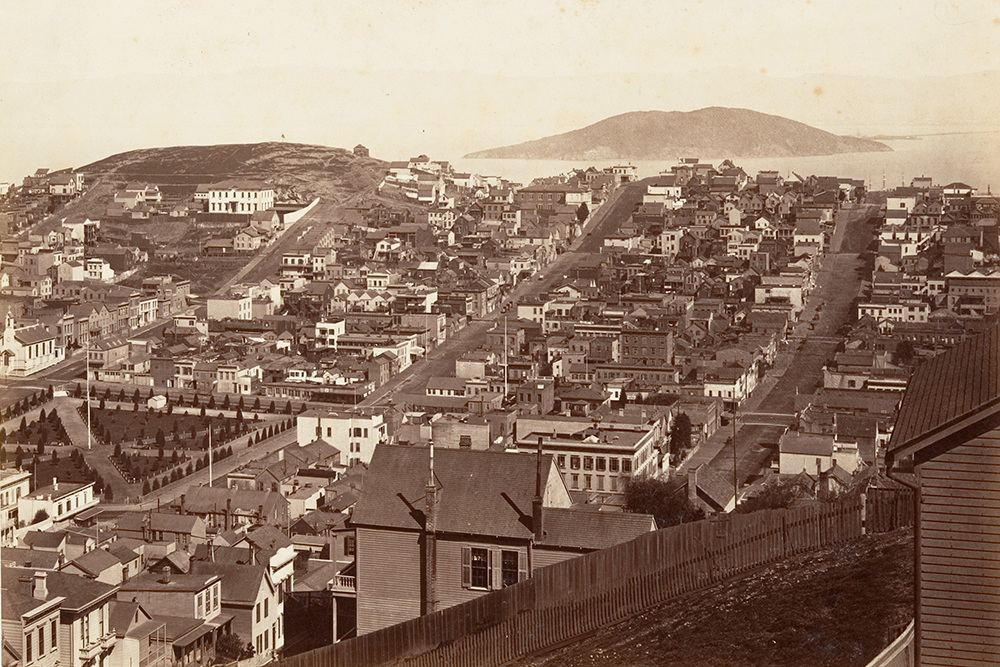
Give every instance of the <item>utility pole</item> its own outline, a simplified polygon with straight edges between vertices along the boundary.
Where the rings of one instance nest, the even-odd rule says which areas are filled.
[[[738,484],[737,461],[737,435],[738,403],[734,401],[733,417],[732,421],[733,431],[732,439],[733,449],[733,462],[734,466],[733,473],[734,497],[734,509],[738,499]]]
[[[90,361],[89,353],[90,349],[90,333],[88,332],[86,351],[86,368],[87,388],[86,392],[87,412],[87,420],[88,450],[92,449],[91,413],[91,384]]]
[[[212,426],[210,421],[209,423],[208,438],[209,472],[210,479],[209,482],[209,486],[212,487],[214,478],[213,473],[213,459]]]

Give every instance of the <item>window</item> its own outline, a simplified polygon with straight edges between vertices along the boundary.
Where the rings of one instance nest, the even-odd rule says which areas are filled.
[[[580,468],[580,456],[570,456],[570,465],[571,469],[576,470]]]
[[[622,459],[621,464],[622,472],[627,474],[631,473],[632,467],[632,463],[631,459]]]
[[[202,593],[196,596],[196,618],[200,618],[204,616],[203,599]]]
[[[38,655],[41,656],[45,654],[45,629],[44,624],[38,628]]]
[[[346,536],[344,543],[344,554],[347,556],[354,556],[356,551],[356,538],[353,536]]]
[[[583,466],[584,470],[593,470],[594,465],[594,461],[593,457],[584,457],[583,462]]]
[[[25,636],[25,664],[33,662],[33,633],[29,632]]]
[[[260,622],[261,620],[261,604],[257,603],[255,606],[256,622]]]
[[[475,589],[489,589],[490,572],[489,561],[490,551],[485,548],[472,547],[463,549],[463,586]]]
[[[590,475],[585,475],[585,488],[589,491],[592,487],[592,476]]]
[[[502,588],[516,584],[519,580],[519,566],[520,554],[516,551],[505,550],[501,552],[501,580]]]
[[[57,624],[57,620],[52,620],[50,627],[50,638],[51,650],[57,649],[58,643]]]
[[[597,457],[595,461],[595,467],[597,471],[605,471],[606,467],[606,460],[602,457]]]
[[[577,474],[572,474],[571,477],[571,486],[574,490],[579,488],[579,475]]]
[[[616,458],[610,458],[608,462],[608,468],[610,472],[618,472],[619,468],[619,460]]]
[[[266,620],[269,614],[269,601],[270,600],[266,599],[263,602],[263,616]]]

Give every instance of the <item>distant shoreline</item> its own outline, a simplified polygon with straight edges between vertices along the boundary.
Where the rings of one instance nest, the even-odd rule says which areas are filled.
[[[993,129],[991,130],[980,130],[958,131],[904,135],[877,135],[860,137],[880,141],[889,140],[920,140],[925,137],[986,134],[993,134],[1000,133],[1000,129]]]

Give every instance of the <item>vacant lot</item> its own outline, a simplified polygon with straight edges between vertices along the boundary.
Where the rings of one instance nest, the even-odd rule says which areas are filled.
[[[887,645],[889,630],[910,620],[913,607],[912,572],[913,545],[911,529],[881,535],[866,536],[835,547],[785,560],[738,580],[666,603],[630,620],[608,628],[558,651],[515,663],[519,665],[587,667],[598,665],[620,667],[681,665],[703,667],[863,667]]]

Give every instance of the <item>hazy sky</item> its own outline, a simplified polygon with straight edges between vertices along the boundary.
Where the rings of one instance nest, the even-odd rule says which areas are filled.
[[[176,0],[167,2],[47,2],[8,0],[0,25],[0,181],[17,180],[34,167],[79,166],[118,151],[156,145],[287,140],[343,146],[363,141],[380,157],[393,160],[410,151],[437,152],[450,159],[465,152],[566,131],[619,112],[642,109],[685,110],[711,105],[744,106],[787,116],[845,134],[883,125],[960,123],[971,108],[978,122],[999,118],[999,93],[965,82],[980,99],[943,109],[942,95],[905,93],[875,103],[870,94],[891,86],[867,81],[865,91],[830,79],[829,75],[917,78],[1000,70],[1000,0],[863,2],[847,0],[659,1],[570,0],[509,2],[460,0],[393,2]],[[714,78],[678,77],[693,71],[712,71]],[[823,73],[825,97],[810,78]]]
[[[818,72],[863,73],[887,76],[944,75],[994,69],[998,64],[997,42],[1000,37],[1000,4],[983,0],[902,0],[898,2],[853,2],[842,0],[655,2],[597,0],[545,2],[420,1],[402,2],[311,2],[217,1],[40,3],[33,1],[8,4],[0,29],[0,78],[17,81],[57,80],[175,73],[232,72],[251,65],[320,65],[362,70],[410,69],[431,71],[504,73],[509,75],[703,69],[724,66],[750,68],[785,77]]]

